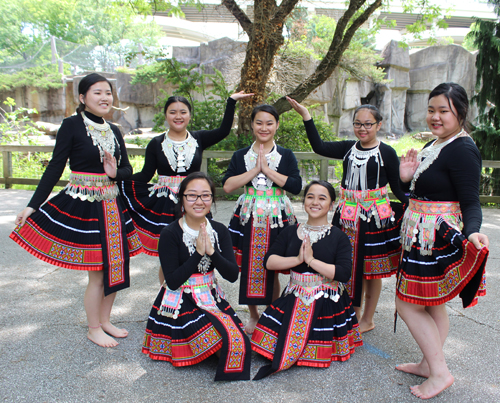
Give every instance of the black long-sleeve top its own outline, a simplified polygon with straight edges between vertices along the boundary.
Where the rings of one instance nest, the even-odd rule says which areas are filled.
[[[293,194],[299,194],[302,188],[302,181],[296,158],[292,151],[283,147],[276,145],[278,153],[282,156],[279,164],[277,168],[277,172],[288,177],[285,184],[282,189]],[[249,150],[251,146],[239,150],[234,153],[222,182],[223,184],[231,177],[245,173],[247,170],[245,165],[244,156]],[[252,186],[251,180],[246,186]],[[273,183],[272,186],[278,186]]]
[[[69,157],[70,169],[77,172],[99,173],[100,174],[105,173],[103,165],[100,159],[100,155],[98,147],[94,145],[92,139],[87,132],[81,115],[77,114],[63,120],[62,124],[57,134],[56,141],[52,157],[28,206],[37,209],[48,197],[64,171],[67,162]],[[118,128],[114,124],[109,124],[119,144],[119,148],[115,146],[115,159],[120,162],[117,168],[117,174],[115,178],[109,178],[114,181],[121,181],[129,178],[132,174],[132,166],[130,165],[126,149],[123,138]],[[88,112],[84,112],[88,118],[97,123],[105,123],[102,118]]]
[[[412,196],[426,200],[437,201],[459,201],[462,213],[464,226],[463,231],[464,235],[468,236],[472,233],[479,232],[482,221],[482,213],[479,198],[479,188],[482,163],[480,153],[476,145],[470,137],[459,137],[441,150],[437,159],[424,171],[420,175],[416,182]],[[411,182],[402,183],[403,189],[409,189]],[[423,146],[425,148],[431,145],[432,141]]]
[[[335,271],[334,280],[344,283],[348,282],[351,276],[352,267],[351,256],[351,245],[347,235],[338,228],[333,226],[329,235],[326,236],[312,245],[314,258],[325,263],[335,265]],[[302,243],[297,234],[298,226],[294,225],[286,228],[281,232],[276,240],[271,246],[265,256],[264,261],[264,266],[266,266],[268,260],[271,255],[277,255],[283,257],[294,257],[298,256]],[[291,269],[295,272],[302,273],[317,273],[312,267],[308,267],[306,263],[303,263]]]
[[[343,166],[342,187],[346,188],[345,182],[347,173],[347,169],[350,162],[348,157],[354,144],[358,150],[365,151],[371,150],[372,148],[364,149],[359,142],[352,140],[330,142],[326,142],[321,139],[312,119],[304,122],[307,135],[314,152],[322,156],[339,159],[343,159]],[[408,203],[408,198],[400,187],[399,174],[399,160],[394,149],[385,143],[380,142],[380,153],[382,157],[384,165],[380,166],[379,183],[379,187],[386,186],[388,182],[392,192],[402,203]],[[377,186],[377,176],[379,168],[377,163],[374,158],[370,158],[367,164],[367,183],[368,189],[375,189]],[[350,190],[361,190],[359,183],[357,189]]]
[[[202,130],[191,132],[191,135],[196,139],[198,146],[192,160],[190,168],[181,173],[184,177],[193,172],[200,171],[202,160],[202,154],[205,149],[219,142],[229,135],[232,127],[234,117],[236,101],[232,98],[228,98],[224,116],[220,127],[213,130]],[[153,138],[149,143],[146,149],[144,166],[142,170],[132,176],[132,180],[147,183],[152,179],[156,171],[162,176],[172,176],[179,175],[177,171],[173,171],[161,147],[167,133],[164,133]]]
[[[176,220],[162,230],[159,241],[158,248],[161,265],[167,286],[172,290],[176,290],[194,274],[198,273],[198,265],[203,257],[196,250],[191,256],[187,247],[183,241],[183,231],[179,224],[179,220]],[[208,272],[213,271],[215,267],[223,278],[231,282],[235,282],[238,279],[239,269],[236,263],[229,231],[223,224],[210,220],[213,230],[218,233],[219,245],[215,244],[210,266]]]

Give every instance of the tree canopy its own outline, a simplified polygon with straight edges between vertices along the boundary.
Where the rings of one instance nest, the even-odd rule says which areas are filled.
[[[155,45],[160,34],[160,29],[153,23],[137,22],[137,7],[129,1],[103,0],[10,0],[0,2],[0,63],[28,61],[34,57],[44,57],[49,60],[51,56],[50,47],[42,49],[42,45],[52,37],[71,43],[88,46],[88,49],[101,46],[101,52],[127,52],[127,42],[135,46],[139,41],[145,46]],[[103,69],[110,68],[104,64]]]

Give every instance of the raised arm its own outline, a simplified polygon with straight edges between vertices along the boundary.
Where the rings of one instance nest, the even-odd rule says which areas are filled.
[[[200,145],[203,150],[219,142],[229,135],[231,130],[234,118],[236,102],[241,99],[245,99],[253,96],[253,93],[247,94],[243,92],[245,91],[241,91],[231,95],[227,100],[225,112],[220,127],[216,129],[199,131],[197,132],[201,144]]]

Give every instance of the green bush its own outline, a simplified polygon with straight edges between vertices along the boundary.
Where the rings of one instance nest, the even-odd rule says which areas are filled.
[[[25,87],[32,87],[36,89],[44,89],[44,90],[61,88],[65,86],[62,80],[62,76],[58,71],[56,65],[49,65],[45,66],[40,66],[31,68],[12,74],[0,74],[0,90],[5,91],[10,91],[16,88]]]

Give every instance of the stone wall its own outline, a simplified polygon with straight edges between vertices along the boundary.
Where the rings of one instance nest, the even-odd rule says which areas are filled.
[[[428,94],[439,84],[445,82],[456,82],[463,86],[466,90],[470,100],[474,92],[476,77],[476,71],[475,64],[476,56],[460,46],[454,45],[448,45],[446,46],[435,46],[423,49],[410,55],[410,78],[411,86],[407,92],[406,117],[406,127],[408,131],[428,130],[426,122],[427,104]],[[474,119],[477,114],[476,110],[472,109],[469,119]]]
[[[400,47],[396,41],[390,41],[381,52],[382,60],[379,64],[385,71],[389,83],[376,85],[368,81],[360,81],[349,77],[339,69],[321,86],[314,90],[304,102],[306,105],[321,104],[318,112],[324,114],[324,119],[333,124],[335,132],[340,136],[353,136],[352,123],[354,109],[364,103],[374,104],[380,109],[384,118],[381,134],[399,136],[408,131],[428,130],[425,121],[428,94],[438,83],[452,81],[459,83],[465,87],[469,96],[473,95],[476,76],[475,65],[475,55],[456,45],[428,47],[410,55],[407,49]],[[115,75],[106,73],[113,85],[114,105],[118,109],[105,118],[120,124],[124,133],[139,127],[153,127],[153,116],[162,109],[156,105],[165,92],[171,95],[173,88],[160,82],[147,85],[130,85],[131,76],[122,72]],[[172,54],[176,59],[189,65],[195,64],[206,73],[213,73],[215,68],[222,72],[230,89],[237,86],[247,44],[224,38],[194,47],[175,47]],[[37,109],[40,114],[33,119],[56,123],[61,122],[63,118],[73,113],[78,103],[78,84],[83,76],[66,78],[67,86],[57,90],[35,91],[31,88],[23,88],[10,92],[0,92],[0,102],[9,96],[15,99],[18,105]],[[280,82],[292,73],[277,62],[271,84],[281,92],[289,91],[290,82]],[[294,79],[302,79],[314,71],[317,61],[301,61],[300,68],[293,69]],[[471,118],[477,115],[473,109]]]

